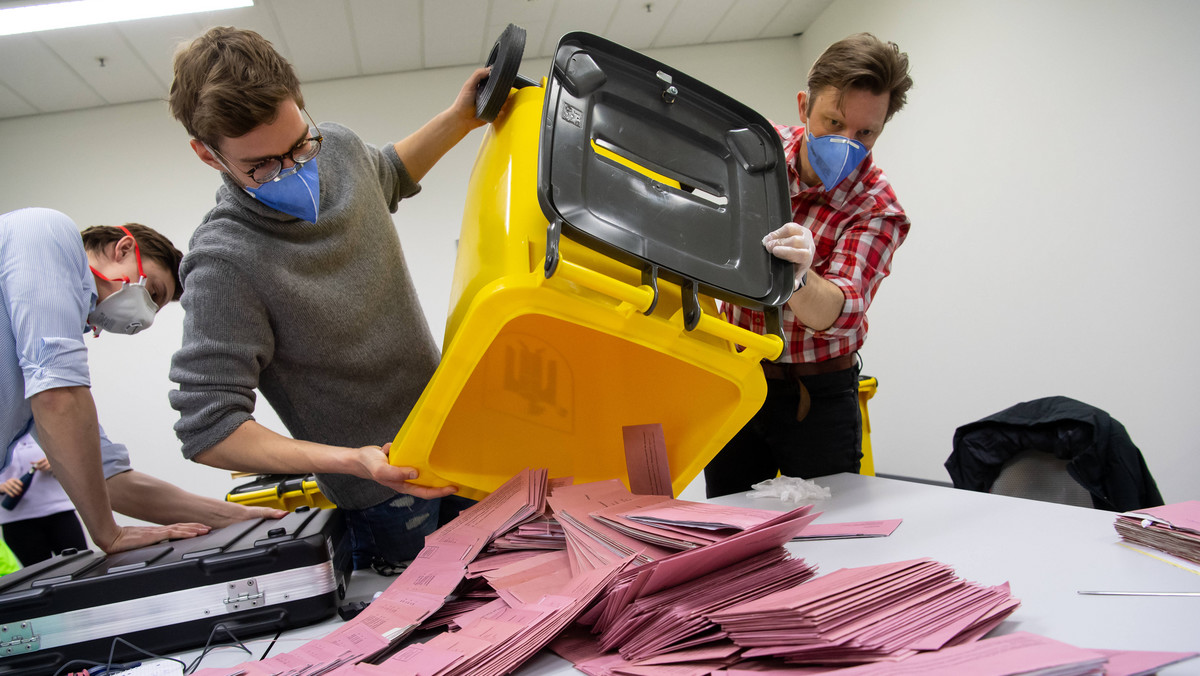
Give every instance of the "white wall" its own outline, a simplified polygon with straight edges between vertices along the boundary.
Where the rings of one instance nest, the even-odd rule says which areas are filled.
[[[1060,393],[1100,406],[1123,422],[1144,452],[1168,502],[1197,497],[1197,356],[1188,347],[1200,324],[1191,309],[1199,285],[1188,256],[1200,249],[1200,229],[1190,228],[1186,164],[1198,146],[1194,117],[1200,53],[1189,28],[1200,24],[1200,6],[1184,0],[1145,3],[1077,0],[986,2],[836,0],[803,37],[648,52],[652,56],[713,85],[777,121],[795,122],[794,97],[811,62],[828,43],[862,29],[898,43],[911,56],[916,87],[875,148],[878,161],[892,180],[915,225],[870,313],[872,330],[864,354],[867,372],[881,380],[870,410],[878,471],[945,481],[943,465],[954,428],[1022,400]],[[134,220],[159,228],[185,249],[189,233],[211,203],[218,177],[189,153],[185,134],[160,102],[0,121],[0,212],[28,205],[55,206],[84,225]],[[151,332],[91,340],[94,388],[103,421],[113,437],[131,444],[135,466],[206,495],[221,496],[232,484],[226,472],[183,462],[171,426],[177,417],[166,401],[169,358],[179,344],[182,313],[177,304],[163,311]],[[456,68],[311,84],[304,89],[313,118],[342,121],[373,143],[396,140],[448,104],[471,69]],[[447,156],[424,181],[424,193],[401,207],[396,220],[434,334],[443,326],[466,181],[480,136],[477,131]],[[547,61],[529,61],[521,73],[536,77],[546,73]],[[262,403],[258,417],[270,426],[279,424]]]
[[[827,43],[862,30],[896,42],[910,56],[915,88],[874,149],[914,224],[870,312],[872,330],[864,352],[866,371],[880,379],[879,393],[870,404],[877,468],[882,472],[942,479],[954,429],[1020,401],[1061,393],[1103,408],[1124,424],[1142,451],[1167,502],[1200,497],[1200,390],[1195,382],[1200,358],[1192,347],[1200,327],[1195,310],[1200,280],[1193,258],[1200,247],[1197,213],[1189,201],[1195,190],[1193,162],[1200,140],[1194,113],[1200,105],[1200,48],[1193,31],[1200,23],[1200,4],[1184,0],[1015,0],[995,2],[837,0],[800,39],[802,63],[810,63]]]
[[[0,213],[25,206],[50,206],[69,214],[80,226],[138,221],[159,229],[185,251],[191,231],[213,202],[219,175],[194,158],[182,127],[170,117],[164,102],[154,102],[0,121]],[[171,356],[180,344],[183,310],[175,303],[161,311],[151,330],[132,337],[107,334],[89,340],[93,387],[102,422],[113,439],[129,444],[135,467],[205,495],[221,498],[234,484],[228,472],[183,461],[172,427],[177,418],[166,398],[173,386],[167,376]],[[422,194],[402,204],[395,219],[432,330],[439,341],[444,327],[466,184],[482,133],[476,130],[445,157],[424,180]],[[342,122],[376,145],[400,139],[448,105],[473,69],[464,67],[307,84],[304,88],[307,107],[314,119]],[[798,44],[793,38],[651,52],[652,56],[694,76],[717,85],[770,117],[792,116],[793,96],[802,78],[794,72],[786,82],[761,64],[795,62]],[[521,73],[538,79],[549,70],[548,60],[531,60],[522,65]],[[281,432],[284,427],[261,398],[256,418]]]

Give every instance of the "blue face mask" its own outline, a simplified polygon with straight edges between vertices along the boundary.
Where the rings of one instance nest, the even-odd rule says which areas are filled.
[[[301,165],[297,164],[293,173],[280,176],[256,188],[244,187],[246,192],[268,206],[282,212],[312,223],[317,220],[320,200],[319,191],[319,176],[316,157]]]
[[[842,136],[830,135],[815,137],[806,130],[807,138],[807,154],[810,164],[820,179],[826,191],[831,191],[861,164],[870,152],[862,143]]]

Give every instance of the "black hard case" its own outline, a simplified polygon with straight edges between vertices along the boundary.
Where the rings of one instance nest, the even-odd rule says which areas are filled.
[[[195,649],[318,622],[332,615],[345,591],[345,581],[351,569],[351,557],[342,516],[336,509],[312,509],[304,507],[278,520],[252,520],[217,529],[205,535],[106,556],[90,551],[68,552],[0,578],[0,676],[53,674],[69,660],[108,661],[111,649],[115,661],[126,661],[146,656],[115,637],[156,654]]]

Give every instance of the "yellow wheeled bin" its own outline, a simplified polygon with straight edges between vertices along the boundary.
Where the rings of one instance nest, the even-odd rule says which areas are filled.
[[[858,386],[858,401],[860,410],[862,429],[862,441],[861,445],[862,455],[859,473],[863,475],[875,476],[875,469],[870,435],[871,429],[867,402],[875,395],[878,385],[877,379],[869,376],[860,376]]]
[[[578,483],[617,478],[628,484],[622,432],[623,426],[661,423],[673,489],[678,495],[760,407],[767,391],[760,361],[779,357],[784,345],[781,335],[759,335],[729,324],[718,314],[715,297],[730,298],[776,312],[791,292],[791,267],[766,253],[760,243],[764,234],[786,220],[787,199],[782,157],[751,158],[749,172],[740,154],[775,152],[768,140],[755,150],[727,147],[774,134],[767,121],[743,111],[725,147],[708,147],[695,133],[697,112],[666,104],[663,64],[637,62],[638,74],[648,70],[652,96],[603,89],[626,76],[605,54],[615,46],[588,34],[569,34],[560,45],[550,79],[512,91],[506,107],[486,130],[469,183],[440,365],[391,446],[390,463],[419,469],[418,485],[459,485],[459,495],[480,499],[525,467],[548,468],[551,477],[572,477]],[[653,148],[639,146],[631,153],[628,138],[603,126],[624,127],[620,116],[643,118],[662,113],[686,113],[684,120],[655,132],[680,138],[662,139],[657,148],[695,144],[711,167],[695,171],[696,158],[657,160]],[[553,180],[548,145],[557,123],[591,128],[587,141],[572,140],[564,172],[585,182],[584,198],[564,208],[562,196],[571,188]],[[612,239],[575,226],[605,210],[617,212],[619,228],[634,223],[648,245],[632,253],[608,246]],[[716,279],[737,278],[739,266],[760,271],[749,298],[683,270],[699,249]],[[583,60],[594,83],[599,70],[608,84],[592,90],[592,101],[554,81]],[[680,73],[665,71],[680,97],[715,94]],[[683,236],[691,223],[702,239],[724,229],[746,229],[705,245]],[[645,254],[657,247],[669,253],[652,260]]]

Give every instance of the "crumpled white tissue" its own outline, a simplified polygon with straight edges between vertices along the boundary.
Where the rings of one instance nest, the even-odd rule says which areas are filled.
[[[759,498],[777,498],[784,501],[797,503],[815,499],[827,499],[831,497],[831,492],[829,488],[820,486],[813,481],[794,477],[781,476],[761,482],[752,485],[752,491],[746,494],[750,497]]]

